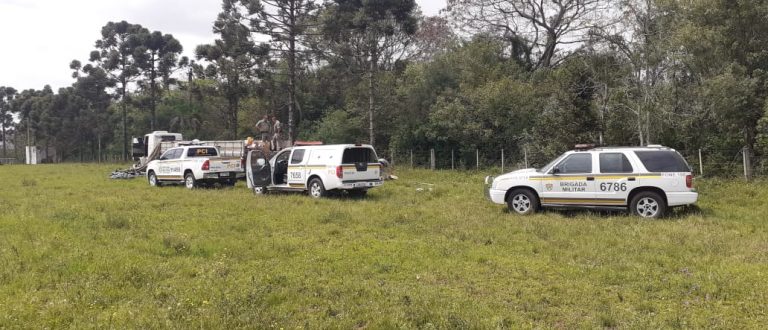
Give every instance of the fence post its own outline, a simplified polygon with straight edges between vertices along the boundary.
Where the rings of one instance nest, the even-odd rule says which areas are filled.
[[[410,166],[412,170],[414,166],[413,161],[413,152],[414,151],[410,150]]]
[[[431,170],[435,170],[435,154],[434,149],[430,149],[430,168]]]
[[[391,166],[394,167],[395,165],[395,153],[394,148],[390,150]]]
[[[455,170],[454,161],[454,149],[452,149],[451,152],[451,169],[454,170]]]
[[[504,159],[504,150],[502,147],[501,152],[501,170],[503,174],[504,172],[504,164],[505,166]]]
[[[698,149],[698,154],[700,169],[700,176],[703,176],[703,165],[702,154],[701,149]]]
[[[746,181],[750,181],[751,177],[751,174],[749,170],[750,166],[749,161],[750,163],[749,153],[747,147],[742,148],[743,159],[744,175]]]
[[[529,168],[528,161],[527,148],[524,148],[524,156],[525,168]]]
[[[480,170],[479,169],[479,149],[476,149],[476,169]]]

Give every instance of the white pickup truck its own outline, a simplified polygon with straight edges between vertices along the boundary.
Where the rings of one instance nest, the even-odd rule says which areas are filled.
[[[193,146],[174,147],[166,151],[161,157],[148,163],[146,172],[147,180],[151,186],[160,186],[165,183],[183,183],[189,190],[204,185],[210,185],[216,183],[226,186],[233,186],[238,176],[244,174],[240,158],[229,159],[220,157],[218,148],[209,146]]]

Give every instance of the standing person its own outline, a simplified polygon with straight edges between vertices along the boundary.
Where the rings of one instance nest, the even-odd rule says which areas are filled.
[[[280,150],[280,145],[282,138],[282,124],[273,114],[272,118],[273,126],[272,144],[273,150]]]
[[[256,129],[261,136],[261,141],[264,142],[269,142],[271,137],[270,136],[271,124],[269,121],[269,117],[266,115],[264,115],[263,118],[256,123]]]

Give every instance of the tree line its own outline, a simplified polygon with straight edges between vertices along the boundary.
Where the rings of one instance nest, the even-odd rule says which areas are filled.
[[[254,123],[264,114],[276,115],[285,124],[291,139],[373,143],[379,150],[456,150],[460,157],[473,158],[476,149],[488,154],[503,148],[510,155],[526,153],[533,164],[541,163],[580,142],[613,145],[662,144],[684,150],[703,149],[712,157],[730,160],[734,150],[743,150],[749,160],[759,160],[768,150],[768,117],[766,113],[768,53],[768,0],[567,0],[450,0],[439,16],[423,16],[413,0],[362,1],[358,0],[224,0],[212,29],[217,37],[208,44],[196,46],[193,59],[182,57],[182,45],[172,35],[123,21],[107,23],[86,61],[73,60],[73,85],[54,91],[49,88],[19,91],[9,87],[0,88],[0,120],[3,140],[56,148],[59,160],[91,160],[101,153],[128,155],[128,138],[158,129],[177,131],[199,139],[241,139],[255,134]]]

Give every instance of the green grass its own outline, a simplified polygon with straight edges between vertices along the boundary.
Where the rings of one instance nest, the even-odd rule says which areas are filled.
[[[106,177],[113,167],[89,165],[0,166],[0,328],[170,327],[175,328],[554,328],[759,328],[768,323],[768,195],[765,181],[748,184],[736,181],[700,180],[700,213],[676,213],[666,219],[650,221],[615,213],[547,212],[528,217],[516,216],[485,200],[481,190],[482,173],[399,171],[401,179],[374,190],[363,201],[343,198],[316,200],[295,193],[255,197],[240,183],[233,189],[186,190],[182,186],[150,188],[144,180],[111,180]],[[434,190],[417,191],[422,182],[435,184]]]

